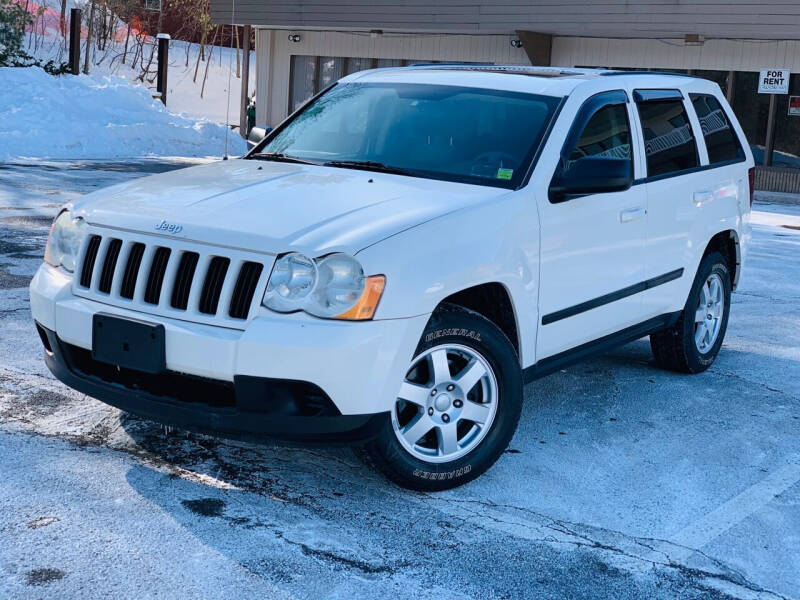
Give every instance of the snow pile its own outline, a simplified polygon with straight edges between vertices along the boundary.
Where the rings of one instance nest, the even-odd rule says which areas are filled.
[[[241,78],[236,75],[236,48],[205,45],[205,60],[198,60],[201,45],[173,39],[170,43],[168,71],[168,111],[193,118],[204,118],[220,123],[239,124],[238,104],[241,91]],[[155,91],[156,57],[150,65],[145,84],[139,79],[143,68],[148,63],[154,41],[152,37],[135,62],[135,25],[125,53],[125,28],[116,29],[116,40],[110,40],[104,49],[98,49],[95,44],[91,44],[90,75],[120,76],[135,84]],[[27,33],[24,50],[43,62],[50,60],[57,64],[68,60],[63,37],[49,25],[34,24],[38,32],[43,28],[44,34]],[[256,53],[251,51],[248,96],[252,97],[255,91]],[[84,65],[86,28],[83,26],[81,36],[84,41],[81,49],[80,66]],[[51,12],[47,12],[36,23],[41,23]],[[231,102],[228,107],[228,94],[230,84]],[[46,3],[55,0],[41,0]]]
[[[225,126],[202,119],[196,120],[171,113],[144,88],[119,77],[89,76],[50,76],[39,67],[24,68],[0,68],[0,159],[31,157],[85,159],[127,158],[153,156],[222,156],[225,146]],[[246,143],[235,131],[228,133],[229,155],[237,155],[245,153]]]

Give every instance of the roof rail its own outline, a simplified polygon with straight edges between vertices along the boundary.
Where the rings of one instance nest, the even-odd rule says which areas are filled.
[[[445,70],[460,70],[477,71],[545,77],[564,77],[596,74],[591,70],[575,69],[547,66],[521,65],[502,65],[479,63],[465,63],[418,63],[398,68],[421,68],[434,70],[438,69]]]
[[[657,71],[635,70],[607,70],[599,73],[602,76],[642,75],[656,75],[671,76],[704,79],[704,78],[698,75],[678,72],[670,71]]]
[[[400,68],[415,67],[454,67],[477,66],[482,66],[482,63],[466,62],[418,62],[420,63],[415,63],[404,65]]]

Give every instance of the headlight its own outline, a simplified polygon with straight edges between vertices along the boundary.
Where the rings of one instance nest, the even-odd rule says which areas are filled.
[[[63,211],[56,218],[52,226],[45,251],[44,260],[51,265],[56,267],[61,266],[69,272],[74,272],[78,254],[87,226],[85,220],[79,217],[72,219],[68,211]]]
[[[345,254],[337,253],[316,259],[312,259],[297,253],[290,253],[277,260],[272,270],[263,302],[267,308],[280,312],[291,312],[301,310],[318,317],[354,320],[364,320],[372,318],[385,285],[385,276],[365,277],[360,263],[354,258]]]
[[[362,267],[356,259],[344,254],[332,254],[321,259],[318,263],[318,280],[317,285],[311,295],[309,303],[304,309],[311,314],[321,317],[328,318],[334,317],[352,308],[362,295],[365,285],[365,279]]]
[[[281,257],[274,265],[267,287],[264,300],[264,305],[273,310],[281,312],[291,312],[301,309],[316,286],[318,274],[316,265],[313,260],[301,254],[293,253]]]

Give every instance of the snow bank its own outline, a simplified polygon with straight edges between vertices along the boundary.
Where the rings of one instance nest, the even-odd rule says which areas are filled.
[[[170,46],[168,73],[168,110],[176,114],[198,119],[203,118],[219,123],[227,122],[238,126],[239,120],[238,105],[241,89],[241,78],[235,76],[236,55],[235,49],[217,46],[205,46],[205,55],[208,61],[200,61],[197,76],[195,81],[195,69],[198,65],[199,44],[172,39]],[[93,46],[90,73],[96,76],[118,76],[126,79],[133,84],[155,90],[155,84],[144,84],[137,79],[141,72],[140,64],[133,65],[133,44],[129,46],[126,64],[122,63],[124,35],[122,41],[110,42],[102,52]],[[46,35],[35,37],[30,33],[26,35],[25,50],[43,62],[52,60],[57,64],[68,60],[62,37],[48,28]],[[256,52],[250,51],[250,83],[248,93],[251,97],[255,92]],[[231,90],[230,114],[228,112],[228,95],[229,83]],[[145,55],[149,57],[150,47],[145,49]],[[150,69],[155,70],[155,60]]]
[[[206,120],[195,120],[171,113],[144,88],[119,77],[89,76],[50,76],[39,67],[24,68],[0,68],[0,159],[31,157],[85,159],[128,158],[154,156],[221,156],[224,151],[225,127]],[[235,131],[228,134],[229,155],[243,154],[247,146]]]

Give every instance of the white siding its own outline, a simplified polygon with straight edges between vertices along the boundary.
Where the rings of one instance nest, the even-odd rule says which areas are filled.
[[[710,38],[800,39],[800,3],[792,0],[442,0],[275,0],[211,0],[211,16],[214,23],[229,23],[234,7],[234,22],[272,28],[323,29],[344,31],[377,29],[404,32],[510,34],[520,29],[561,36],[587,36],[617,38],[681,38],[687,33],[702,34]]]
[[[800,72],[800,41],[752,40],[706,40],[702,46],[685,46],[682,40],[614,39],[571,37],[558,37],[553,39],[552,64],[560,66],[590,66],[712,70],[757,71],[768,68],[787,68],[794,72]]]

